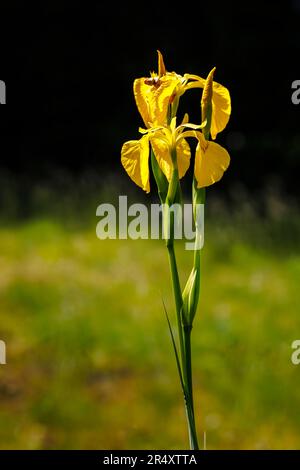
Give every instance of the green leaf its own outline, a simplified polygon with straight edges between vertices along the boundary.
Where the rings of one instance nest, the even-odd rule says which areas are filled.
[[[184,396],[186,397],[186,392],[183,377],[182,370],[179,357],[175,339],[172,329],[168,314],[166,308],[163,298],[162,301],[167,321],[171,338],[172,343],[176,360],[181,385]]]

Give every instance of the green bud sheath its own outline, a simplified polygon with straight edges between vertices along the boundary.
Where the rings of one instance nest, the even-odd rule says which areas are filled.
[[[200,289],[200,269],[193,267],[182,295],[183,299],[183,309],[185,324],[192,327],[193,322],[197,309],[199,299]]]

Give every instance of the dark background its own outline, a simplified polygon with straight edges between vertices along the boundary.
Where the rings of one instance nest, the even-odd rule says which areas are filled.
[[[0,79],[7,83],[7,105],[1,107],[1,172],[18,181],[18,188],[26,181],[27,186],[52,177],[60,169],[76,178],[87,170],[97,175],[111,174],[127,183],[127,177],[120,164],[120,149],[123,141],[138,138],[138,127],[142,122],[135,107],[132,89],[133,78],[148,75],[150,70],[156,70],[156,48],[163,52],[168,70],[193,73],[205,76],[213,66],[217,67],[216,80],[228,87],[232,97],[232,116],[226,131],[218,136],[218,141],[228,148],[232,157],[232,164],[221,184],[225,191],[235,183],[244,184],[250,191],[261,190],[269,180],[289,194],[299,195],[300,145],[299,125],[300,107],[291,103],[291,82],[300,78],[300,1],[292,0],[279,2],[254,1],[250,2],[184,2],[179,5],[168,2],[151,1],[140,3],[138,7],[125,3],[47,1],[37,6],[23,2],[2,1],[1,18],[1,48]],[[191,119],[197,122],[199,109],[195,95],[184,97],[192,111]]]

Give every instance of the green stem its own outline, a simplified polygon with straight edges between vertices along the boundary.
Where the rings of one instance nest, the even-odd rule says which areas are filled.
[[[167,225],[167,232],[166,244],[168,251],[172,282],[176,311],[178,333],[179,337],[180,357],[180,366],[181,370],[180,374],[182,378],[182,385],[185,402],[187,421],[189,434],[190,446],[192,450],[199,450],[195,421],[193,397],[192,370],[191,347],[191,326],[187,326],[183,320],[183,305],[182,294],[174,247],[174,211],[167,211],[168,219],[163,221]],[[174,202],[176,195],[180,189],[176,150],[174,148],[171,153],[173,168],[172,174],[167,193],[166,200],[166,206],[170,209]],[[198,261],[198,254],[195,253],[195,265]]]
[[[184,367],[184,346],[182,326],[182,295],[178,271],[174,247],[174,212],[172,211],[167,212],[168,220],[164,220],[164,223],[168,225],[166,244],[167,246],[170,266],[173,290],[176,310],[177,322],[180,346],[181,366]],[[179,185],[179,180],[176,156],[176,152],[173,157],[174,159],[173,170],[166,199],[166,206],[171,207],[174,201]]]
[[[171,273],[174,297],[176,309],[177,323],[179,339],[181,362],[184,384],[184,395],[190,443],[191,450],[198,450],[199,448],[196,429],[194,413],[193,393],[192,374],[191,347],[191,327],[183,327],[182,316],[182,297],[174,247],[174,243],[167,245],[168,250]]]
[[[183,336],[182,313],[182,297],[179,277],[178,272],[176,259],[174,247],[174,241],[173,241],[167,245],[171,274],[174,298],[175,302],[177,322],[178,333],[179,337],[180,349],[181,365],[184,372],[185,365],[184,344]]]
[[[184,329],[185,358],[185,383],[188,397],[187,398],[189,410],[188,408],[189,413],[188,418],[190,445],[192,450],[198,450],[199,448],[196,429],[194,409],[193,389],[192,370],[191,340],[191,335],[192,327],[187,325]]]
[[[182,299],[182,294],[174,247],[174,212],[168,212],[169,220],[164,223],[169,223],[168,238],[166,241],[168,252],[171,274],[172,283],[176,312],[180,351],[181,368],[184,383],[184,387],[183,391],[184,395],[188,428],[189,434],[190,446],[192,450],[199,450],[195,423],[193,397],[192,382],[191,349],[191,328],[183,324],[182,311],[183,302]],[[179,185],[177,168],[174,168],[166,200],[166,204],[170,207],[174,200]]]

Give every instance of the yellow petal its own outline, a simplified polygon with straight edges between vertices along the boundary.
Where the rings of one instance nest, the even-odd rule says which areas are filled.
[[[185,139],[181,139],[177,144],[176,148],[177,156],[177,161],[179,174],[179,178],[182,178],[185,174],[189,167],[191,154],[190,147],[188,143]]]
[[[170,152],[170,145],[166,142],[164,134],[160,131],[157,131],[154,135],[150,136],[150,140],[153,151],[159,166],[162,171],[165,175],[169,182],[170,181],[173,167]]]
[[[157,124],[161,124],[165,123],[168,111],[168,107],[173,97],[174,92],[176,87],[180,81],[176,75],[169,75],[171,74],[163,76],[160,80],[160,85],[154,89],[153,110],[153,121]]]
[[[137,106],[140,113],[147,128],[152,122],[152,125],[160,125],[165,123],[167,116],[168,108],[170,101],[173,97],[173,94],[176,87],[180,82],[180,78],[175,74],[169,74],[161,77],[145,78],[139,78],[134,81],[134,94]]]
[[[158,73],[159,77],[160,77],[166,74],[166,70],[164,62],[162,53],[158,50],[157,49],[158,57]]]
[[[137,107],[140,113],[146,127],[149,127],[149,122],[152,121],[150,104],[151,100],[151,89],[152,87],[145,83],[146,78],[139,78],[134,81],[134,94]]]
[[[189,123],[181,124],[181,125],[176,128],[182,130],[185,129],[191,129],[196,130],[201,129],[206,126],[207,122],[206,119],[204,122],[199,125],[197,125]]]
[[[174,133],[176,128],[176,123],[177,119],[176,116],[172,118],[170,124],[170,128],[172,133]]]
[[[226,126],[229,120],[231,112],[231,103],[230,94],[228,89],[216,82],[213,82],[212,110],[212,115],[211,126],[210,133],[211,131],[212,140],[216,138],[217,133],[221,132]]]
[[[199,141],[196,149],[195,162],[195,168],[194,170],[198,188],[206,187],[211,185],[220,180],[228,167],[230,162],[230,157],[227,151],[217,143],[205,140],[202,134],[199,133]]]
[[[172,173],[173,166],[171,158],[170,149],[170,145],[164,140],[162,135],[158,131],[156,134],[150,137],[152,148],[158,163],[169,182],[170,181]],[[183,177],[189,167],[190,161],[191,153],[189,145],[185,139],[181,139],[176,146],[178,171],[179,173],[179,178]]]
[[[228,89],[216,82],[214,80],[212,83],[213,87],[212,100],[212,110],[211,127],[210,131],[213,141],[216,137],[216,135],[224,129],[228,123],[231,112],[231,102],[230,95]],[[208,96],[208,92],[210,89],[212,76],[214,72],[213,68],[206,80],[196,75],[185,74],[184,77],[188,79],[195,80],[184,86],[186,90],[194,88],[204,88],[202,98],[202,107],[205,102],[207,102]]]
[[[149,140],[148,135],[144,135],[140,140],[134,140],[126,142],[124,144],[121,151],[121,161],[124,168],[132,180],[139,186],[148,193],[150,190],[148,157],[149,159]]]
[[[189,74],[184,74],[184,78],[187,80],[193,80],[193,81],[188,83],[186,86],[187,89],[192,88],[204,88],[205,84],[205,79],[197,75]]]

